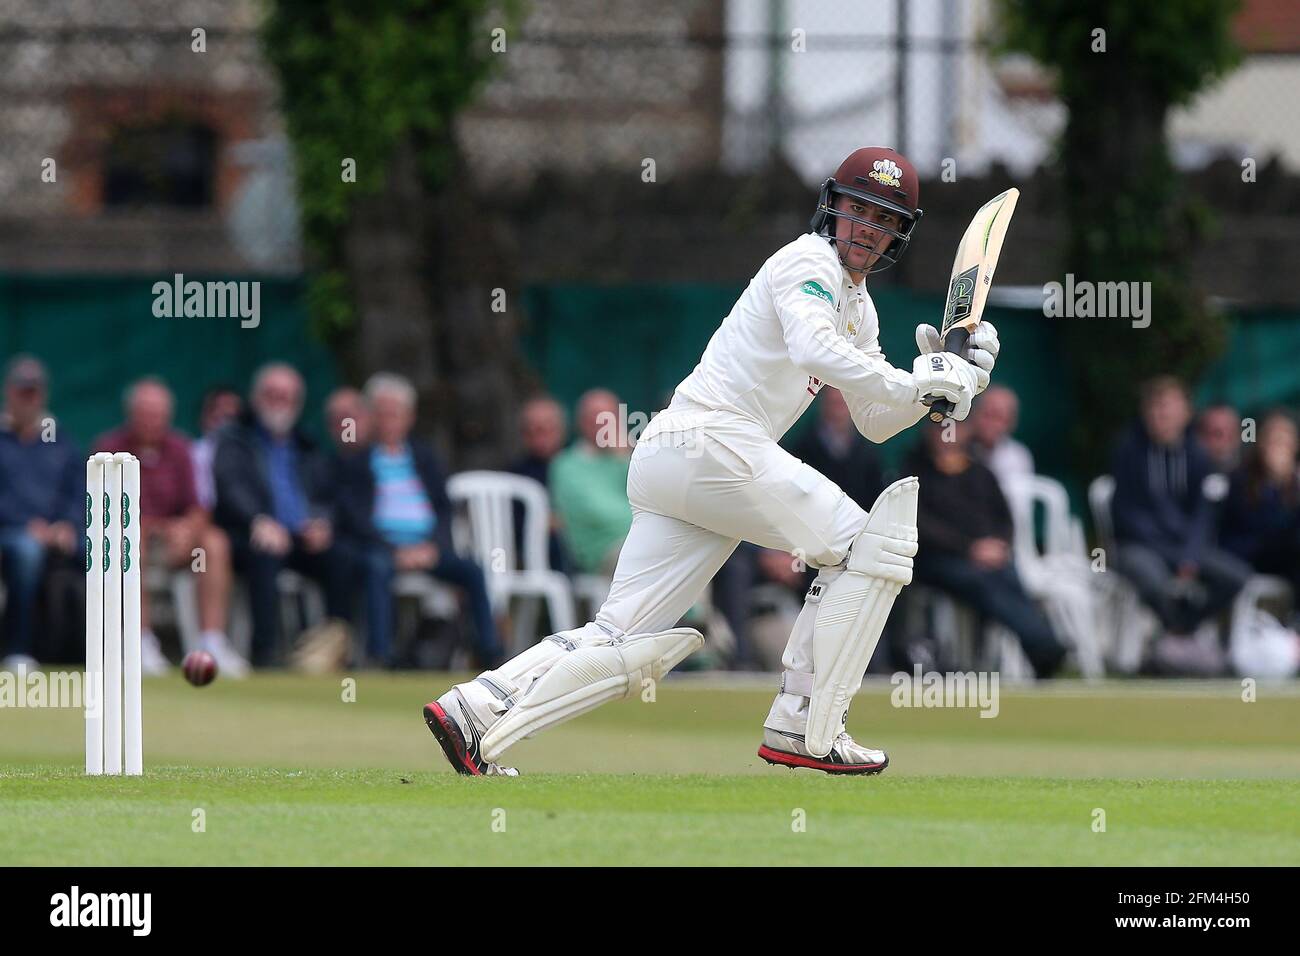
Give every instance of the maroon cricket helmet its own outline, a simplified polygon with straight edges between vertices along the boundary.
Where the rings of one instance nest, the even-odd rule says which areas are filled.
[[[866,147],[855,150],[843,161],[833,176],[823,183],[815,212],[810,224],[813,233],[834,239],[836,217],[870,226],[892,237],[883,250],[877,250],[880,257],[871,272],[880,271],[894,264],[900,259],[910,240],[912,231],[923,214],[919,206],[919,181],[914,165],[899,153],[887,147]],[[897,229],[868,221],[833,207],[841,195],[891,211],[900,218]],[[868,248],[861,243],[851,239],[838,243]]]

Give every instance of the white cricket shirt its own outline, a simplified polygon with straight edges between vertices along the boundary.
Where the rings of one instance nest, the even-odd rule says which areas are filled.
[[[878,443],[917,422],[925,414],[911,372],[893,367],[880,349],[878,316],[863,282],[854,283],[827,238],[808,233],[781,248],[765,262],[712,337],[694,371],[677,386],[671,405],[651,422],[640,440],[648,440],[661,432],[719,424],[752,426],[777,441],[809,406],[824,383],[842,390],[859,432]]]

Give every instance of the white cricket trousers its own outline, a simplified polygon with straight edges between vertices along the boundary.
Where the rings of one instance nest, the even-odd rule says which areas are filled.
[[[754,427],[725,423],[677,431],[663,430],[637,445],[630,462],[628,493],[633,512],[632,526],[620,553],[609,596],[596,615],[596,623],[616,635],[661,632],[677,624],[742,540],[792,554],[814,567],[834,567],[846,558],[850,545],[867,522],[867,512],[830,480],[789,453]]]

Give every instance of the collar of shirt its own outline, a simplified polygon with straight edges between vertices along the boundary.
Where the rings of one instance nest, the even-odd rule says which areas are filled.
[[[372,459],[378,458],[394,460],[402,460],[410,457],[410,447],[409,442],[404,441],[399,445],[395,451],[391,451],[384,445],[378,443],[372,444],[371,453]]]
[[[840,302],[837,312],[839,323],[839,331],[851,339],[855,337],[863,325],[863,309],[865,301],[865,278],[856,284],[845,269],[843,275]]]

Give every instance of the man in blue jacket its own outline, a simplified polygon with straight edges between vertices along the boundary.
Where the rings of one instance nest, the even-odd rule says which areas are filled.
[[[16,671],[20,667],[34,667],[34,615],[41,584],[48,566],[56,560],[70,561],[80,553],[84,537],[85,477],[84,460],[71,440],[59,434],[54,420],[47,410],[48,383],[44,366],[32,356],[18,356],[9,363],[4,384],[4,410],[0,418],[0,569],[7,593],[0,637],[0,668]]]
[[[270,363],[259,370],[254,379],[248,411],[220,432],[213,467],[216,495],[215,520],[230,536],[235,567],[247,577],[253,620],[253,664],[259,666],[277,663],[280,640],[278,574],[285,566],[316,580],[323,590],[330,618],[351,621],[353,595],[348,558],[336,545],[333,524],[334,493],[332,472],[328,460],[297,426],[304,402],[304,381],[294,368],[282,363]]]
[[[1116,484],[1112,507],[1119,570],[1134,583],[1142,597],[1171,634],[1187,635],[1202,621],[1225,608],[1252,573],[1244,562],[1216,546],[1216,513],[1226,491],[1226,482],[1190,433],[1191,405],[1183,385],[1176,378],[1161,376],[1142,386],[1141,419],[1123,437],[1114,454],[1112,471]]]

